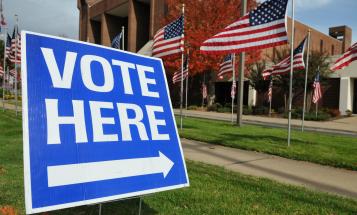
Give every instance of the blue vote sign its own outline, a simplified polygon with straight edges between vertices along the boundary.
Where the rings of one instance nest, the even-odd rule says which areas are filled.
[[[22,32],[22,76],[24,167],[26,210],[28,214],[120,199],[189,186],[187,171],[170,101],[168,87],[162,61],[156,58],[147,57],[102,46],[28,32]]]

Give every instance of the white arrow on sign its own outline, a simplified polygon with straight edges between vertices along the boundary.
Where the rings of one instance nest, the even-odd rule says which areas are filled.
[[[110,161],[86,163],[52,166],[47,166],[48,180],[48,186],[51,187],[75,184],[106,180],[145,175],[162,173],[164,178],[167,176],[174,164],[169,158],[159,151],[159,156],[157,157],[140,158]]]

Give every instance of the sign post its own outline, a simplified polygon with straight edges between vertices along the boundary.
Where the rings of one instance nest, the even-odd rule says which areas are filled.
[[[29,214],[89,204],[94,204],[190,186],[181,145],[175,122],[163,65],[160,59],[142,56],[92,44],[22,31],[22,63],[24,166],[26,213]]]

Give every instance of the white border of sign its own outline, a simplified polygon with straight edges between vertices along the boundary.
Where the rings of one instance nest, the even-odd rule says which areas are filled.
[[[71,207],[87,205],[116,200],[153,193],[171,190],[186,187],[190,185],[185,161],[181,143],[178,133],[176,122],[173,111],[171,100],[169,96],[169,90],[165,71],[163,65],[162,59],[144,56],[138,54],[120,50],[109,47],[106,47],[86,42],[69,39],[27,31],[21,31],[21,57],[22,93],[22,106],[23,136],[23,147],[24,169],[25,198],[26,208],[26,214],[30,214],[62,209]],[[28,94],[27,89],[27,69],[26,46],[26,35],[29,34],[66,41],[89,45],[106,49],[122,52],[129,54],[161,61],[162,70],[164,71],[164,76],[168,98],[174,123],[181,155],[186,175],[187,183],[178,185],[142,191],[129,193],[118,195],[94,199],[63,204],[33,209],[32,204],[31,182],[30,165],[29,136],[28,113],[28,103],[27,98]]]

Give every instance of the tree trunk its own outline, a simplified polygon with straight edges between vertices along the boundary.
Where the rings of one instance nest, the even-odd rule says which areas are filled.
[[[215,102],[215,89],[216,75],[214,71],[210,71],[206,73],[207,75],[206,77],[208,78],[207,87],[208,93],[208,97],[207,99],[208,105],[213,105]]]

